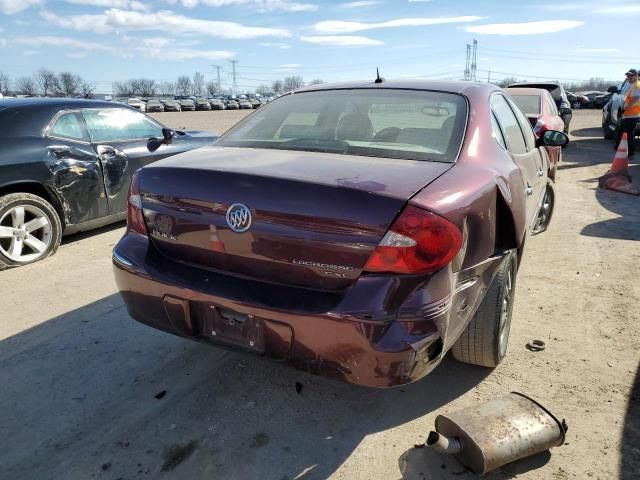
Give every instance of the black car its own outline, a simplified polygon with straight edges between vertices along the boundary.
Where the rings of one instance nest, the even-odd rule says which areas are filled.
[[[133,171],[151,162],[206,145],[216,138],[210,133],[173,131],[135,109],[114,102],[67,99],[0,99],[0,143],[2,150],[0,157],[0,269],[34,262],[55,253],[63,235],[94,228],[124,219],[129,185]],[[167,144],[158,146],[163,139]]]
[[[544,82],[530,83],[514,83],[509,85],[509,87],[534,88],[545,89],[550,93],[556,104],[559,113],[564,123],[564,133],[568,134],[572,115],[571,104],[564,88],[561,84],[554,82]]]
[[[608,101],[604,105],[602,113],[602,125],[603,135],[605,139],[615,139],[622,119],[624,108],[624,100],[631,86],[627,80],[624,80],[621,85],[609,87],[607,91],[610,96]],[[640,123],[637,124],[635,135],[640,135]]]

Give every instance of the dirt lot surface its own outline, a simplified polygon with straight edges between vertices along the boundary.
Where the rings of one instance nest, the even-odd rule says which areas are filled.
[[[613,158],[612,144],[600,138],[598,110],[574,112],[572,138],[556,181],[558,205],[549,231],[529,240],[519,275],[510,346],[506,361],[493,371],[446,361],[422,382],[391,390],[372,390],[324,380],[253,357],[219,350],[155,331],[130,320],[116,290],[111,271],[110,250],[122,234],[122,225],[67,238],[57,254],[41,263],[0,273],[0,478],[5,479],[298,479],[474,479],[457,461],[412,445],[424,440],[438,413],[448,412],[516,390],[536,398],[570,425],[565,446],[497,470],[486,479],[640,479],[640,336],[638,332],[640,296],[640,198],[596,189],[598,180]],[[222,131],[245,112],[197,112],[154,115],[170,126]],[[531,338],[546,341],[546,351],[534,353],[524,347]],[[640,166],[630,172],[640,180]]]

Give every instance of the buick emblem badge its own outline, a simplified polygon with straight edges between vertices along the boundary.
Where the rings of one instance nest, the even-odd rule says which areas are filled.
[[[226,221],[228,225],[234,232],[239,233],[246,232],[251,227],[252,221],[252,215],[250,209],[245,205],[237,202],[229,207],[226,214]]]

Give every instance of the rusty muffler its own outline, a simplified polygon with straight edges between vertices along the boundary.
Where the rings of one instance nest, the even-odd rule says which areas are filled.
[[[446,415],[438,415],[435,421],[436,431],[429,434],[426,445],[442,453],[455,455],[457,459],[475,473],[481,475],[513,461],[533,455],[563,444],[565,439],[566,423],[560,421],[544,407],[530,398],[520,393],[513,392],[508,395]]]

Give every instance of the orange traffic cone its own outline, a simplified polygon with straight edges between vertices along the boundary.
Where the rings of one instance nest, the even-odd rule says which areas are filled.
[[[599,187],[612,190],[635,195],[640,195],[640,191],[631,184],[631,178],[628,172],[628,142],[627,133],[623,133],[622,138],[615,155],[611,168],[606,174],[599,178]]]
[[[610,171],[610,173],[620,173],[624,171],[625,173],[628,168],[628,139],[626,131],[623,135],[615,155]]]

